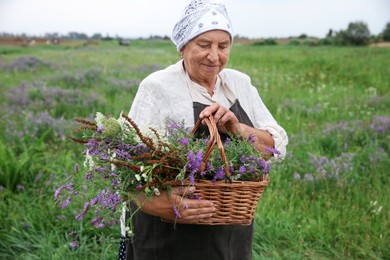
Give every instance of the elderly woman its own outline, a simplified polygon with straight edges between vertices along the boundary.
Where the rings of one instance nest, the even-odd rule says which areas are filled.
[[[255,137],[257,149],[264,152],[268,158],[273,156],[266,147],[279,149],[281,158],[285,155],[287,136],[283,128],[279,126],[262,101],[255,87],[251,85],[250,77],[233,69],[225,69],[228,60],[233,39],[232,25],[224,5],[203,0],[194,0],[184,9],[184,14],[174,28],[172,38],[182,58],[177,63],[150,75],[143,80],[132,105],[129,115],[140,127],[148,127],[163,128],[168,120],[183,121],[187,127],[192,128],[197,119],[213,115],[218,125],[221,135],[238,135],[246,139],[251,135]],[[212,226],[191,224],[201,219],[210,218],[215,210],[212,201],[183,199],[179,190],[171,192],[170,198],[165,191],[148,201],[141,195],[138,199],[140,210],[133,219],[135,236],[128,239],[125,252],[120,251],[120,258],[135,259],[181,259],[241,259],[251,259],[252,249],[253,226],[227,225]],[[174,221],[176,216],[172,208],[172,202],[180,200],[185,207],[180,212],[181,218],[174,224],[161,221],[161,218]],[[126,234],[123,228],[122,235]]]

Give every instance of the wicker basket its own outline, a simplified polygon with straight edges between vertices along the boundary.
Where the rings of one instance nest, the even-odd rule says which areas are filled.
[[[251,224],[260,198],[262,194],[269,182],[269,175],[264,175],[263,181],[225,181],[225,180],[214,182],[210,180],[196,180],[195,185],[196,189],[194,195],[198,196],[203,200],[208,200],[213,201],[216,208],[216,211],[211,218],[198,221],[196,224],[209,225],[249,225]],[[210,155],[217,143],[222,158],[222,162],[226,163],[226,157],[221,139],[220,138],[216,124],[212,115],[211,117],[205,119],[210,133],[210,140],[203,161],[203,167],[205,167]],[[194,134],[202,120],[198,120],[191,133]],[[225,175],[228,179],[230,175],[228,167],[225,167]],[[189,185],[189,181],[185,183],[181,185]]]

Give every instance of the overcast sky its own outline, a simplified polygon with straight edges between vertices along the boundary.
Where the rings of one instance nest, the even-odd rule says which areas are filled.
[[[170,36],[172,28],[189,0],[50,0],[0,0],[0,32],[35,35],[42,35],[56,32],[62,34],[73,32],[85,33],[90,36],[95,33],[100,33],[104,36],[119,36],[128,38],[147,37],[151,35]],[[371,33],[375,35],[382,32],[387,22],[390,22],[390,0],[224,0],[231,18],[235,35],[245,36],[252,38],[297,36],[304,33],[310,36],[323,37],[328,33],[329,29],[336,31],[347,28],[349,22],[363,21],[367,24]]]

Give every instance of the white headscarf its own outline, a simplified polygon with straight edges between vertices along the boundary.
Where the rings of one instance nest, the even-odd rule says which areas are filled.
[[[182,17],[176,24],[173,30],[172,36],[172,40],[175,44],[178,51],[193,38],[205,32],[212,30],[223,30],[229,33],[233,42],[233,34],[232,25],[224,4],[220,3],[219,1],[205,0],[192,0],[188,6],[184,9]]]

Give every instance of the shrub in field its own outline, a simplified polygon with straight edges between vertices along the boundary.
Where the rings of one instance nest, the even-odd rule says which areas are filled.
[[[332,45],[333,43],[333,39],[330,37],[325,37],[327,38],[320,39],[319,44],[320,45]]]
[[[103,75],[101,70],[97,68],[93,67],[92,67],[85,70],[74,72],[64,72],[60,75],[57,76],[51,80],[50,81],[51,84],[60,85],[73,89],[78,88],[87,87],[91,87],[95,85],[95,84],[103,79]]]
[[[385,27],[382,33],[382,37],[384,41],[390,41],[390,22],[388,22]]]
[[[303,42],[304,45],[311,46],[316,46],[318,45],[318,41],[315,40],[311,38],[305,38]]]
[[[43,154],[37,149],[40,145],[36,143],[30,146],[24,148],[24,150],[19,153],[16,153],[13,148],[7,145],[0,140],[0,186],[7,188],[12,191],[20,191],[24,189],[24,184],[30,183],[34,180],[35,176],[34,172],[34,167],[38,166],[40,162],[40,156]]]
[[[301,45],[301,43],[299,39],[290,39],[288,43],[290,45],[295,45],[293,46]]]
[[[46,142],[53,142],[58,143],[65,139],[67,133],[71,128],[71,123],[69,120],[65,120],[63,117],[59,118],[52,117],[47,111],[37,112],[38,113],[27,112],[20,115],[11,113],[4,115],[2,119],[5,124],[5,131],[4,136],[7,142],[14,145],[18,145],[27,142],[36,141],[41,138]]]
[[[379,163],[380,164],[390,159],[385,151],[390,148],[387,139],[390,132],[390,116],[374,116],[370,121],[364,120],[358,120],[342,121],[336,124],[328,124],[317,138],[313,136],[310,138],[315,138],[318,145],[318,152],[304,155],[303,156],[310,159],[302,160],[302,164],[295,165],[298,158],[291,157],[286,160],[294,163],[289,167],[296,170],[293,179],[305,181],[319,181],[329,179],[333,180],[338,184],[351,184],[358,180],[364,179],[372,167]],[[301,146],[305,146],[304,142]]]
[[[31,56],[22,56],[11,63],[9,64],[5,64],[1,67],[6,70],[13,71],[22,71],[20,72],[27,71],[36,71],[43,68],[47,68],[51,69],[54,68],[53,64],[41,60],[35,57]]]
[[[51,116],[59,118],[63,116],[67,116],[70,109],[75,112],[85,113],[85,107],[92,108],[102,107],[105,103],[104,99],[98,94],[94,92],[86,93],[79,89],[74,90],[72,89],[64,89],[47,85],[41,82],[36,82],[32,83],[22,82],[20,85],[11,89],[6,93],[7,101],[7,107],[13,108],[17,108],[18,111],[22,110],[34,112],[43,111],[47,111]],[[9,112],[13,112],[11,108]],[[72,118],[72,115],[68,116]]]
[[[278,44],[276,40],[272,38],[268,38],[266,39],[261,41],[257,41],[253,43],[254,46],[269,45],[276,45]]]
[[[359,21],[357,22],[353,22],[349,23],[348,27],[346,30],[342,30],[336,34],[335,40],[337,44],[344,45],[368,45],[370,40],[370,32],[367,24],[363,22]]]

